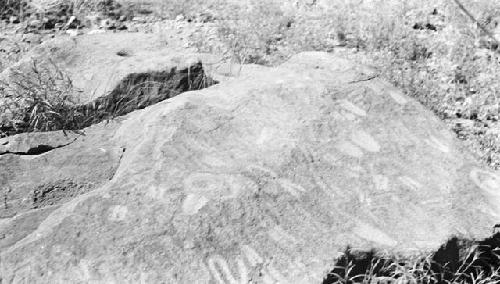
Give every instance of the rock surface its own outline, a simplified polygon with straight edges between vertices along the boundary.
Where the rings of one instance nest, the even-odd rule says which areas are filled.
[[[78,137],[77,133],[69,131],[56,131],[52,132],[27,133],[3,138],[0,139],[0,155],[8,153],[23,154],[38,154],[57,148],[63,147],[68,145],[75,141]]]
[[[77,113],[82,115],[76,123],[82,128],[116,116],[122,115],[172,97],[189,90],[197,90],[217,83],[206,75],[200,61],[209,57],[187,52],[180,53],[162,44],[157,35],[141,33],[106,33],[80,36],[76,38],[62,37],[45,42],[32,50],[17,63],[0,73],[0,82],[14,82],[7,86],[27,85],[26,78],[38,78],[38,74],[43,73],[43,78],[53,76],[58,83],[71,86],[67,92],[73,92],[73,98],[67,101],[76,105]],[[15,121],[22,121],[26,117],[19,109],[18,101],[2,97],[0,99],[0,110],[7,109],[8,111],[0,115],[0,135],[4,132],[8,135],[26,131],[25,127],[30,124],[25,121],[21,126],[13,125]],[[50,83],[45,82],[41,84],[35,79],[35,86],[46,84],[52,87]],[[17,89],[8,87],[6,91],[16,93]],[[44,73],[64,74],[59,76]],[[18,74],[23,74],[20,79],[17,78]],[[45,86],[39,88],[46,91]],[[2,104],[10,107],[3,108]],[[13,95],[6,97],[17,97]]]
[[[71,78],[73,85],[78,92],[79,103],[87,103],[109,93],[130,74],[169,71],[174,68],[178,70],[185,69],[197,63],[201,59],[195,54],[173,52],[159,40],[158,35],[141,33],[104,33],[100,34],[83,35],[78,37],[59,37],[43,43],[35,48],[16,64],[0,73],[0,79],[9,78],[12,69],[21,70],[25,73],[29,73],[34,61],[45,62],[49,59],[66,74]]]
[[[69,145],[26,160],[11,154],[0,156],[3,178],[18,197],[6,200],[6,208],[19,206],[0,222],[0,275],[5,283],[18,282],[56,283],[63,282],[176,283],[319,283],[331,268],[335,256],[347,246],[366,249],[376,248],[406,255],[435,249],[450,236],[485,237],[500,217],[499,174],[481,168],[440,121],[420,105],[377,77],[372,70],[325,53],[303,53],[294,57],[280,67],[249,72],[207,89],[188,93],[134,112],[108,124],[102,123],[85,129],[85,135]],[[43,184],[63,192],[43,195],[35,189],[34,197],[49,196],[51,200],[33,205],[17,201],[27,191],[20,191],[26,176],[43,180],[32,183],[31,188]],[[52,183],[65,177],[84,181],[95,178],[99,182],[73,195],[60,190],[73,183]]]

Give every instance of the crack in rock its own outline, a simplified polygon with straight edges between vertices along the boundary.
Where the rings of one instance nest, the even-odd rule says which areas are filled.
[[[38,132],[24,133],[0,139],[0,156],[7,154],[20,155],[40,155],[56,149],[65,147],[75,142],[81,134],[75,132],[57,131],[52,132]]]

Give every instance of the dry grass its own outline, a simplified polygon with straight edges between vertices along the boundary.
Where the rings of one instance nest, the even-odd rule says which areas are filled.
[[[59,67],[50,61],[44,63],[33,61],[30,70],[21,70],[13,69],[9,77],[0,82],[0,101],[1,99],[0,112],[2,115],[0,122],[5,132],[9,132],[14,133],[32,131],[47,131],[63,129],[76,129],[82,115],[75,111],[74,106],[78,103],[71,80]],[[0,133],[0,135],[5,135],[10,133]]]
[[[439,249],[436,252],[421,256],[403,257],[378,253],[374,250],[367,252],[357,252],[347,248],[343,254],[339,256],[333,269],[324,280],[323,284],[342,283],[414,283],[431,284],[472,283],[476,284],[499,283],[500,279],[500,262],[499,233],[480,241],[474,241],[456,238],[451,239]]]

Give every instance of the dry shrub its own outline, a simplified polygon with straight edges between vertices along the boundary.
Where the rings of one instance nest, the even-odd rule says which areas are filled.
[[[272,63],[275,56],[279,56],[279,47],[283,45],[278,43],[284,39],[284,33],[288,25],[291,25],[291,17],[282,10],[279,1],[251,0],[246,8],[240,5],[228,5],[218,14],[219,24],[218,33],[221,40],[231,55],[233,60],[239,63],[245,63],[268,64]]]
[[[0,126],[4,131],[3,135],[11,134],[30,131],[48,131],[62,129],[76,129],[81,115],[75,111],[74,107],[77,103],[74,89],[70,78],[50,60],[46,62],[41,62],[33,61],[29,70],[21,70],[13,69],[11,75],[7,79],[0,82],[0,111],[3,115],[0,119]]]
[[[8,20],[12,17],[17,17],[18,19],[22,19],[27,12],[29,12],[29,7],[26,0],[0,0],[0,20]]]

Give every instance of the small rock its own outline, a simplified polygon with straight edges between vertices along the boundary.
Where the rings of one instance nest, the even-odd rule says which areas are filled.
[[[87,33],[87,34],[91,35],[96,34],[101,34],[106,32],[105,30],[95,29],[96,30],[92,30]]]
[[[133,19],[133,21],[141,23],[145,23],[147,22],[147,18],[140,16],[135,16]]]
[[[25,42],[33,44],[40,44],[42,41],[42,36],[38,34],[28,33],[30,34],[23,34],[22,38],[23,42]]]
[[[186,20],[185,19],[184,15],[181,14],[177,15],[177,16],[175,20],[179,22],[182,21]]]
[[[90,15],[85,17],[84,25],[91,28],[98,26],[99,21],[101,20],[99,16],[95,15]]]
[[[43,23],[41,20],[35,19],[30,21],[29,20],[28,26],[32,28],[37,28],[37,29],[42,27]]]
[[[105,28],[105,29],[109,27],[111,24],[110,20],[108,19],[104,19],[100,21],[99,27],[101,28]]]
[[[82,31],[80,30],[73,29],[75,30],[66,30],[66,33],[71,37],[75,37],[82,34]]]
[[[20,22],[18,17],[14,16],[11,16],[9,19],[9,21],[11,24],[18,23]]]

